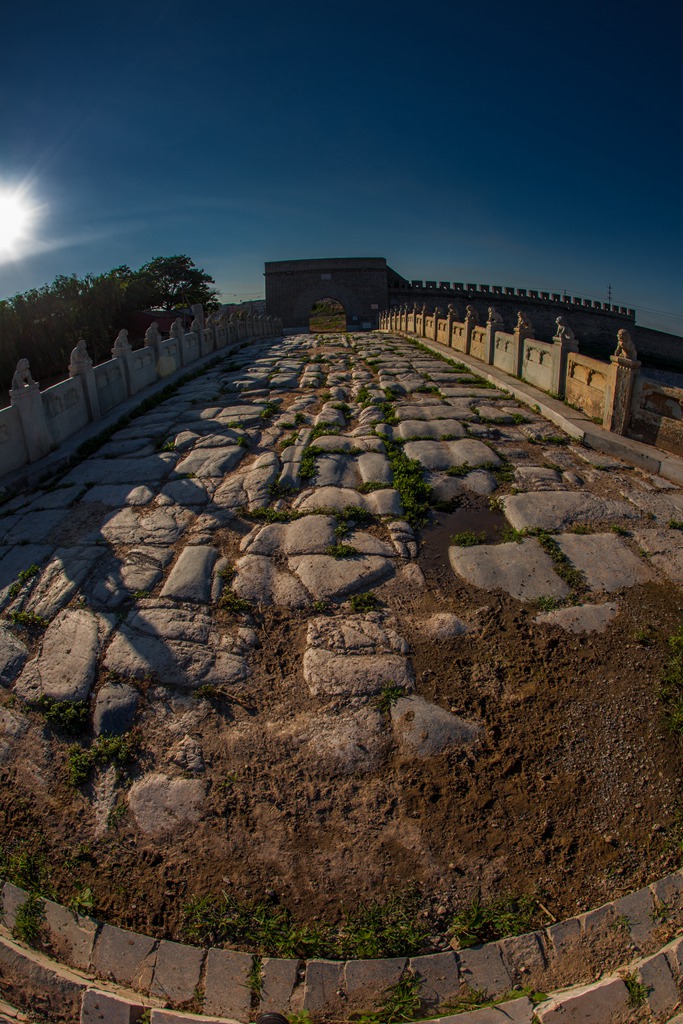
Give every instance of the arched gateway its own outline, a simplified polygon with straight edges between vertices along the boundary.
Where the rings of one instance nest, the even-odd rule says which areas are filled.
[[[267,314],[281,317],[285,327],[296,328],[305,331],[309,329],[309,318],[312,308],[322,300],[335,300],[345,309],[347,330],[374,328],[378,326],[378,313],[388,305],[390,271],[384,258],[344,258],[336,259],[302,260],[270,262],[265,263],[266,295]]]

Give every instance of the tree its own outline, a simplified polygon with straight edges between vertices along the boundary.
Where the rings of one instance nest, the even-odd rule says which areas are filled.
[[[157,257],[141,267],[132,277],[128,284],[126,305],[131,309],[134,305],[138,308],[162,309],[166,311],[201,303],[208,309],[218,308],[218,291],[212,286],[216,283],[211,276],[196,266],[188,256],[179,255],[168,257]]]

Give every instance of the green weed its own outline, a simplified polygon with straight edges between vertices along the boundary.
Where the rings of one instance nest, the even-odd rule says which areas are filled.
[[[67,774],[69,784],[75,788],[85,784],[96,767],[114,765],[117,771],[117,776],[123,777],[127,768],[137,758],[139,738],[135,731],[119,736],[99,736],[89,748],[74,746],[70,747],[67,753]]]
[[[87,915],[92,914],[95,904],[94,894],[89,886],[85,886],[77,889],[74,895],[69,902],[68,907],[74,914]]]
[[[467,948],[509,936],[519,935],[531,930],[537,917],[537,904],[535,899],[526,894],[501,896],[487,903],[483,903],[479,893],[468,908],[458,913],[452,918],[449,931],[459,948]]]
[[[451,466],[446,470],[446,474],[453,477],[463,477],[465,476],[474,469],[467,461],[461,465],[457,466]]]
[[[349,601],[350,608],[353,613],[360,613],[374,610],[380,606],[380,602],[376,595],[371,591],[360,594],[355,594],[350,596]]]
[[[32,612],[18,611],[11,611],[8,616],[9,620],[14,624],[30,629],[46,629],[49,624],[49,620]]]
[[[625,528],[621,526],[613,523],[610,527],[611,531],[620,536],[630,536],[629,531]]]
[[[84,731],[88,723],[88,704],[84,701],[75,702],[65,701],[59,701],[42,694],[30,705],[42,714],[48,722],[56,728],[68,734],[79,735]]]
[[[18,573],[16,581],[12,583],[8,591],[9,598],[13,599],[20,593],[25,584],[38,575],[41,571],[39,565],[33,564],[28,568]]]
[[[468,530],[452,535],[450,539],[452,545],[465,547],[474,546],[485,543],[486,539],[486,534],[484,531],[476,532],[472,530]]]
[[[683,521],[671,518],[668,523],[669,528],[681,531],[683,531]]]
[[[387,713],[401,698],[407,696],[404,688],[391,682],[384,684],[373,704],[376,709],[382,713]]]
[[[420,1007],[420,995],[421,979],[411,974],[406,974],[394,985],[387,989],[384,1001],[377,1011],[362,1014],[357,1018],[358,1024],[398,1024],[414,1020]]]
[[[649,994],[652,990],[651,986],[646,985],[638,980],[637,973],[638,972],[634,971],[623,976],[623,980],[629,995],[629,1005],[632,1007],[638,1007],[644,1004]]]
[[[534,607],[543,612],[548,612],[554,610],[559,607],[559,602],[554,597],[539,597],[533,601]]]
[[[16,938],[30,946],[34,946],[41,940],[45,918],[44,905],[40,896],[35,893],[30,893],[27,898],[17,910],[14,927],[12,933]]]
[[[546,531],[538,530],[536,534],[539,544],[552,560],[555,572],[576,592],[582,592],[588,588],[584,574],[573,566],[567,557],[561,550],[556,540]]]
[[[238,597],[232,590],[228,589],[223,591],[217,605],[222,610],[234,614],[242,614],[252,611],[252,605],[248,600]]]
[[[403,508],[406,521],[414,528],[421,526],[426,522],[430,504],[431,488],[423,481],[422,467],[418,460],[409,458],[405,454],[401,445],[386,439],[385,443],[387,454],[393,474],[394,486],[398,490]]]
[[[351,545],[340,543],[329,545],[326,549],[326,554],[330,555],[336,559],[341,559],[353,557],[359,553],[357,549]]]

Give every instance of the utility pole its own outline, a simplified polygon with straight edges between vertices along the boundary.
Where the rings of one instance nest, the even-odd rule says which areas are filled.
[[[608,285],[608,305],[611,306],[612,302],[612,287],[610,282]]]

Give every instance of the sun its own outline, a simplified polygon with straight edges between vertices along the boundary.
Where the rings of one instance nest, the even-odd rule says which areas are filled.
[[[35,211],[30,201],[21,190],[0,190],[0,251],[10,251],[29,235]]]

